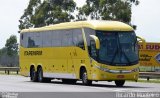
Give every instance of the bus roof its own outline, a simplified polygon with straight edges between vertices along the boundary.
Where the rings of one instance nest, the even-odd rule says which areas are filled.
[[[89,28],[91,28],[95,30],[111,31],[133,31],[134,29],[130,26],[122,22],[116,21],[103,21],[97,20],[94,20],[90,21],[83,21],[69,22],[61,23],[53,25],[46,26],[38,28],[34,28],[26,29],[22,30],[21,33],[26,32],[38,32],[42,31],[55,30],[65,29],[78,28],[83,28],[81,27],[86,28],[84,27]]]

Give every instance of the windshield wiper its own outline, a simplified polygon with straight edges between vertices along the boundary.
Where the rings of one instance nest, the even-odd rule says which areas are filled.
[[[117,40],[117,45],[116,52],[115,52],[110,64],[112,65],[115,59],[117,54],[120,52],[119,56],[120,54],[120,58],[119,58],[121,62],[121,58],[124,53],[124,55],[125,57],[128,62],[129,66],[131,63],[131,62],[128,57],[125,53],[126,52],[122,51],[122,47],[119,39],[118,33],[116,34]],[[126,63],[126,65],[127,65],[127,64]]]
[[[115,51],[114,55],[111,61],[110,65],[112,65],[114,60],[115,60],[116,55],[118,52],[118,47],[117,45],[116,52]]]
[[[117,54],[118,54],[119,45],[119,41],[118,32],[117,34],[116,32],[115,37],[118,38],[118,40],[115,41],[117,41],[116,46],[117,44],[116,50],[114,54],[110,64],[112,65],[115,59]]]
[[[122,52],[126,58],[128,62],[128,63],[130,66],[131,62],[128,57],[124,51],[122,51]]]

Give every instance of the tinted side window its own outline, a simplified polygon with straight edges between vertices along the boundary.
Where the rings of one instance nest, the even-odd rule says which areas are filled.
[[[26,34],[28,35],[27,38],[28,43],[27,46],[29,48],[35,47],[34,34],[30,33]]]
[[[83,49],[84,49],[84,41],[81,29],[73,29],[73,41],[74,45],[79,47]]]
[[[84,49],[84,41],[81,29],[73,29],[71,30],[61,30],[51,31],[39,32],[25,33],[21,34],[21,39],[20,37],[21,45],[21,46],[30,48],[39,47],[53,47],[70,46],[76,46],[81,48]]]
[[[94,58],[94,56],[92,56],[96,53],[93,51],[91,51],[95,49],[92,49],[91,44],[91,39],[90,35],[95,35],[95,30],[88,28],[84,28],[85,35],[87,42],[88,50],[90,55]],[[92,38],[92,40],[93,40],[93,39]]]
[[[59,30],[55,31],[52,31],[52,40],[51,38],[52,42],[52,46],[54,47],[58,47],[61,46],[61,42],[62,44],[61,39],[61,31]]]
[[[24,45],[24,41],[23,43],[24,39],[23,41],[24,32],[23,35],[21,32],[20,37],[20,45],[23,46]]]
[[[28,33],[21,33],[20,38],[20,45],[24,47],[27,47],[28,43],[27,41],[28,37],[28,35],[27,37]]]
[[[38,47],[42,47],[42,38],[41,33],[37,32],[35,33],[28,33],[28,47],[31,48]]]
[[[73,46],[73,39],[72,30],[64,30],[61,32],[62,36],[62,46]]]
[[[43,33],[38,32],[36,34],[35,32],[34,39],[35,43],[35,47],[42,47],[42,35],[41,34]]]
[[[42,35],[42,43],[43,47],[51,47],[52,45],[52,32],[50,31],[45,31],[47,32],[42,32],[41,37]]]
[[[95,30],[88,28],[84,28],[85,35],[87,42],[87,46],[90,46],[90,42],[91,38],[90,35],[95,35]]]

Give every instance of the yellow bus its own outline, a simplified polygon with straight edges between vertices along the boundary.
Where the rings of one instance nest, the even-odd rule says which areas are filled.
[[[51,79],[61,79],[65,83],[76,83],[77,80],[82,80],[83,85],[91,85],[93,81],[115,81],[116,86],[123,86],[126,80],[130,80],[137,81],[139,74],[139,66],[138,49],[137,38],[133,28],[130,26],[124,23],[116,21],[100,21],[87,21],[69,22],[52,25],[39,28],[25,29],[21,31],[20,38],[20,70],[22,75],[26,76],[30,76],[31,81],[36,81],[40,82],[51,81]]]

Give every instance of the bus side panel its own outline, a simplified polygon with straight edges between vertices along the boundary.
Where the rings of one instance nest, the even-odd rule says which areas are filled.
[[[75,68],[71,70],[74,70],[75,75],[76,73],[76,78],[79,79],[80,79],[80,69],[82,66],[86,68],[86,70],[90,69],[87,67],[91,65],[90,64],[86,62],[89,62],[89,59],[87,51],[82,49],[78,47],[74,47],[72,53],[71,52],[72,56],[72,59],[74,67]],[[67,66],[72,67],[70,65]]]

